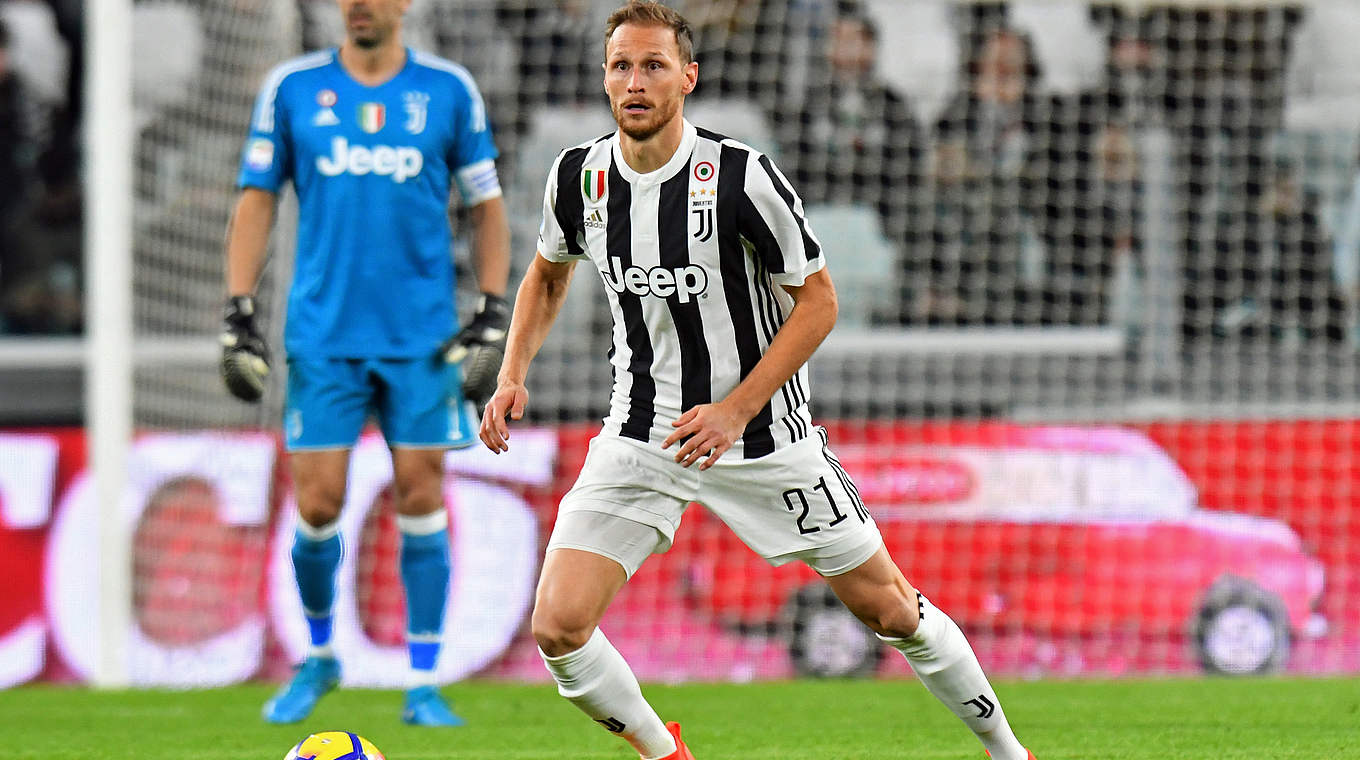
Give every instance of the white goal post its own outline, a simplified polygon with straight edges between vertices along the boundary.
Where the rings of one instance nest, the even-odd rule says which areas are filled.
[[[127,455],[132,431],[133,320],[132,315],[132,0],[86,0],[87,37],[86,112],[87,206],[90,210],[85,242],[87,280],[86,409],[89,453],[99,508],[100,654],[95,680],[100,687],[122,687],[130,683],[127,640],[131,619],[131,541],[122,514]]]

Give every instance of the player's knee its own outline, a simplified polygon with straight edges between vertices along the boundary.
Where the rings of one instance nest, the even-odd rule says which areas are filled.
[[[900,604],[880,618],[879,625],[881,630],[875,631],[882,635],[893,638],[906,638],[914,635],[919,625],[919,613],[915,606],[907,604]]]
[[[398,495],[397,512],[403,515],[418,516],[432,513],[442,508],[442,498],[437,485],[407,489]]]
[[[584,646],[590,638],[595,628],[595,621],[588,619],[587,615],[575,613],[571,611],[540,604],[536,606],[531,617],[531,631],[540,649],[549,656],[560,656],[577,650]]]
[[[415,468],[406,468],[397,472],[394,484],[397,500],[397,510],[399,514],[416,516],[429,514],[443,507],[441,474],[438,469],[430,470]]]
[[[919,612],[915,603],[896,594],[886,595],[865,609],[855,610],[857,616],[872,630],[879,635],[891,638],[907,638],[915,633],[919,623]]]
[[[302,520],[313,527],[319,527],[333,522],[339,517],[344,499],[344,490],[318,483],[298,487],[297,495],[298,511]]]

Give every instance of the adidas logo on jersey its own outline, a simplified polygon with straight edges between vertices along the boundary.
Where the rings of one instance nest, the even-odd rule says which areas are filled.
[[[610,269],[602,273],[605,284],[617,293],[629,292],[638,296],[652,295],[664,299],[676,294],[680,303],[688,303],[692,297],[705,293],[708,283],[708,273],[699,265],[691,265],[669,269],[658,267],[647,269],[634,265],[623,268],[621,257],[610,257]]]
[[[345,137],[337,136],[332,139],[332,154],[328,156],[319,156],[316,162],[317,168],[324,176],[333,177],[345,174],[360,176],[371,174],[391,177],[393,181],[400,183],[419,174],[423,167],[423,154],[415,147],[378,145],[370,147],[361,145],[350,145]]]
[[[584,222],[585,227],[597,229],[606,229],[607,225],[597,208]]]

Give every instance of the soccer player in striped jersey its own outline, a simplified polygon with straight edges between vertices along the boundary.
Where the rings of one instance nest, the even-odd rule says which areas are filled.
[[[299,514],[291,556],[310,635],[310,651],[293,678],[263,709],[266,721],[300,722],[341,678],[332,640],[332,610],[342,549],[338,521],[344,503],[350,452],[371,412],[376,416],[392,455],[410,667],[403,720],[416,725],[455,725],[461,722],[437,690],[435,676],[450,578],[448,518],[443,499],[443,462],[446,449],[474,443],[475,401],[486,401],[494,387],[509,309],[503,298],[508,277],[509,233],[495,165],[496,154],[479,90],[465,68],[401,44],[402,19],[410,0],[337,0],[347,28],[343,45],[284,62],[268,76],[257,101],[239,175],[241,191],[227,236],[228,303],[223,334],[223,375],[229,390],[244,400],[257,401],[264,390],[268,359],[251,296],[262,268],[277,195],[290,179],[300,202],[296,254],[284,338],[289,372],[284,425]],[[478,285],[483,292],[476,315],[461,331],[457,325],[448,205],[454,183],[470,211]]]
[[[523,381],[563,302],[576,261],[589,261],[600,272],[614,317],[614,385],[608,414],[575,484],[560,505],[536,595],[531,629],[560,693],[647,758],[692,759],[676,723],[664,724],[643,697],[633,672],[597,626],[612,598],[650,554],[667,550],[687,503],[702,502],[750,547],[775,565],[800,560],[816,570],[854,613],[908,660],[928,689],[971,728],[994,759],[1023,760],[1031,757],[1012,732],[991,686],[959,627],[907,582],[884,548],[879,531],[808,411],[807,361],[835,323],[837,303],[821,245],[809,227],[794,189],[766,156],[733,139],[693,126],[682,117],[683,102],[698,81],[689,26],[677,12],[657,3],[634,0],[611,15],[606,30],[604,82],[619,131],[561,153],[548,177],[538,251],[518,291],[499,387],[484,411],[480,439],[497,454],[509,450],[508,419],[521,419],[529,398]]]

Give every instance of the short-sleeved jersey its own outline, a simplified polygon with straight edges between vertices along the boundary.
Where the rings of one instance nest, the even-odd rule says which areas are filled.
[[[295,270],[288,306],[284,343],[289,354],[336,357],[412,357],[428,355],[456,329],[452,240],[448,214],[451,186],[457,180],[464,202],[473,205],[500,194],[494,163],[496,154],[481,97],[468,71],[439,57],[408,49],[406,64],[390,81],[369,88],[350,77],[334,49],[302,56],[279,65],[269,74],[258,96],[237,184],[277,193],[291,179],[299,201]]]
[[[824,266],[823,250],[805,220],[800,199],[769,158],[742,143],[685,123],[681,144],[667,165],[646,175],[633,171],[622,157],[616,134],[562,152],[548,176],[538,253],[551,262],[590,259],[600,272],[613,314],[613,390],[604,433],[658,444],[673,431],[670,423],[692,406],[721,400],[751,372],[792,310],[793,300],[781,285],[799,285]],[[808,406],[808,372],[804,365],[749,423],[731,453],[737,457],[758,458],[806,437],[812,429]]]

